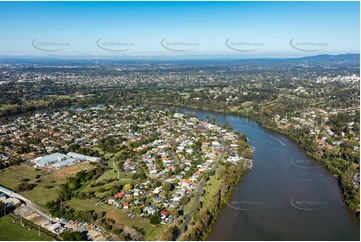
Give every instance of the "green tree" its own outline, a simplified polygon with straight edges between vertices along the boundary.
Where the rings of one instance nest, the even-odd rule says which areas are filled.
[[[78,231],[74,231],[76,232],[65,232],[61,234],[61,237],[66,241],[82,241],[83,239],[81,233]]]
[[[243,156],[248,159],[251,159],[252,157],[252,151],[251,153],[250,149],[245,149],[243,152]]]
[[[5,209],[5,204],[4,206],[3,202],[0,201],[0,217],[4,215]]]
[[[139,174],[139,178],[142,180],[146,179],[146,176],[144,172],[140,172]]]
[[[171,191],[172,187],[172,184],[167,182],[165,182],[162,186],[162,190],[166,193],[169,193],[167,192]]]
[[[156,213],[150,217],[150,223],[156,225],[160,223],[160,217],[159,213]]]

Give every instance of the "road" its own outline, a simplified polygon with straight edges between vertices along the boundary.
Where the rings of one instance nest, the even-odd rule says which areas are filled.
[[[183,224],[183,229],[185,229],[188,225],[188,224],[191,220],[194,210],[199,200],[200,196],[200,192],[204,184],[204,179],[202,178],[197,188],[195,200],[192,208],[190,213],[185,215],[185,220]],[[209,172],[210,173],[215,170],[218,166],[220,160],[222,160],[224,156],[226,151],[225,147],[225,143],[223,135],[221,137],[222,142],[222,146],[223,148],[221,153],[218,157],[215,163],[215,164]],[[182,211],[184,207],[184,204],[181,209]]]
[[[15,192],[1,186],[0,187],[0,192],[2,192],[10,196],[18,199],[24,202],[28,208],[29,208],[40,215],[50,220],[51,221],[53,221],[53,218],[52,218],[48,215],[42,212],[40,208],[35,204],[31,201],[19,194],[18,194]]]
[[[195,202],[194,200],[193,206],[190,213],[185,215],[185,220],[183,226],[183,228],[187,227],[188,224],[192,218],[192,215],[197,204],[199,200],[200,194],[200,192],[204,184],[204,180],[202,179],[198,186],[196,193]]]
[[[120,175],[120,173],[118,169],[115,164],[114,157],[113,157],[112,161],[113,159],[113,165],[117,172],[117,179],[119,179]]]

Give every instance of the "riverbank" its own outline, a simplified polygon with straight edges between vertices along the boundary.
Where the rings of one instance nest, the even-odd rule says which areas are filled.
[[[200,200],[195,208],[196,212],[193,216],[188,226],[184,229],[184,233],[180,236],[179,240],[183,241],[196,240],[206,240],[213,228],[214,224],[218,217],[221,211],[225,206],[235,187],[240,181],[246,171],[246,169],[239,165],[235,165],[227,163],[224,163],[219,166],[215,173],[207,179],[201,192]]]
[[[261,122],[255,117],[238,113],[233,111],[213,109],[196,106],[188,105],[177,105],[170,103],[153,103],[143,101],[142,103],[150,105],[170,106],[172,107],[187,108],[204,111],[208,111],[221,113],[236,116],[241,118],[245,118],[251,120],[255,122],[262,127],[285,135],[302,147],[305,152],[314,159],[319,162],[324,166],[334,175],[343,194],[343,199],[345,204],[354,211],[355,215],[360,219],[359,194],[359,190],[354,188],[350,182],[350,178],[348,177],[345,178],[338,168],[337,170],[336,165],[329,160],[325,159],[317,152],[311,153],[307,151],[304,144],[296,137],[289,134],[286,130],[280,129],[274,126],[266,125]]]
[[[343,194],[343,200],[346,205],[354,211],[357,218],[360,219],[360,202],[359,198],[360,196],[359,189],[355,189],[351,181],[352,177],[347,177],[346,171],[342,172],[337,166],[339,164],[327,159],[324,159],[320,153],[321,152],[316,152],[312,153],[306,150],[305,146],[300,140],[295,137],[291,135],[286,131],[278,128],[270,127],[272,126],[263,125],[260,123],[261,126],[274,131],[281,133],[285,135],[295,142],[301,147],[305,150],[306,154],[313,158],[315,160],[319,162],[331,172],[337,180],[339,187]],[[345,167],[349,164],[344,164]],[[338,162],[344,162],[339,160]]]

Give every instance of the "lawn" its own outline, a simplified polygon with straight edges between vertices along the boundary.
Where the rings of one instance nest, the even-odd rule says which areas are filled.
[[[25,227],[21,226],[21,225],[19,221],[13,222],[14,219],[8,216],[9,217],[4,217],[0,218],[0,241],[51,241],[52,239],[42,234],[39,237],[38,231],[34,230],[35,229],[27,230],[30,228],[27,226]]]
[[[14,108],[12,107],[16,107],[19,105],[13,104],[1,104],[0,106],[0,110],[4,110]]]
[[[124,226],[135,226],[139,228],[143,228],[145,232],[144,239],[148,240],[152,240],[156,239],[159,235],[161,231],[164,226],[159,224],[157,228],[155,225],[150,224],[149,219],[139,217],[131,218],[127,217],[127,212],[124,210],[106,204],[102,204],[96,205],[96,201],[91,199],[83,200],[78,199],[74,198],[69,201],[65,204],[77,210],[93,210],[97,212],[106,211],[106,217],[114,219],[115,223],[114,228],[121,228]]]
[[[117,172],[114,167],[112,163],[113,162],[109,162],[108,166],[112,169],[110,170],[108,170],[103,173],[95,182],[100,182],[106,180],[113,179],[117,178]],[[122,174],[122,172],[121,171],[120,178],[126,177],[126,174]]]
[[[132,177],[133,173],[120,172],[120,176],[119,180],[116,180],[112,182],[107,182],[107,180],[114,179],[118,178],[117,177],[117,172],[114,167],[112,161],[108,161],[108,165],[111,169],[110,170],[106,170],[100,177],[95,180],[93,179],[81,188],[82,193],[83,192],[88,192],[95,191],[97,196],[101,196],[101,194],[97,191],[101,188],[106,188],[104,189],[110,188],[113,186],[126,185],[124,184],[130,183],[133,181]],[[96,183],[103,182],[106,181],[106,184],[102,186],[92,188],[90,185]]]
[[[46,174],[46,173],[42,171],[38,171],[35,169],[31,167],[24,165],[15,165],[9,167],[5,169],[0,170],[0,184],[9,188],[15,190],[20,183],[22,183],[22,179],[26,178],[30,179],[29,183],[31,183],[35,182],[35,176],[38,175],[42,175]]]
[[[206,192],[204,196],[202,195],[200,198],[201,201],[203,201],[203,206],[206,207],[211,203],[213,203],[213,199],[222,183],[222,178],[219,179],[219,180],[216,178],[220,177],[219,173],[221,169],[225,169],[223,165],[219,164],[219,165],[215,171],[216,171],[215,174],[216,175],[210,176],[209,180],[205,183],[202,189],[201,194],[202,194],[204,189],[206,189]]]
[[[195,196],[192,196],[189,202],[185,205],[184,209],[183,213],[184,211],[184,214],[188,214],[190,213],[195,201]]]

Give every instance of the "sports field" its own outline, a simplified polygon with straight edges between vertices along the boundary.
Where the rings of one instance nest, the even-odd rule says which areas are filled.
[[[15,220],[11,217],[7,216],[8,217],[1,217],[0,220],[0,241],[51,241],[52,239],[43,234],[42,233],[39,237],[39,234],[37,230],[32,228],[29,230],[29,226],[27,226],[23,227],[18,220],[14,221]]]

